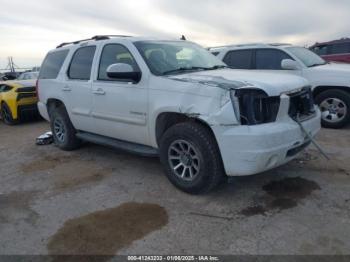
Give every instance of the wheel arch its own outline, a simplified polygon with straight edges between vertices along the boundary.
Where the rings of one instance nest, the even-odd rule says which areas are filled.
[[[349,95],[350,93],[350,87],[346,86],[332,86],[329,85],[325,86],[318,86],[313,89],[313,94],[315,99],[320,93],[321,95],[321,93],[329,90],[333,90],[336,89],[344,91],[348,93]]]
[[[194,122],[199,124],[203,126],[209,130],[213,136],[216,141],[216,138],[211,127],[210,126],[206,121],[197,116],[192,116],[187,114],[176,112],[161,112],[156,118],[155,129],[154,131],[156,143],[159,148],[159,143],[162,137],[167,130],[171,127],[179,123],[186,122]]]
[[[65,105],[62,100],[55,98],[49,98],[47,101],[46,105],[47,109],[47,111],[49,115],[50,116],[53,109],[58,108],[60,106],[64,106],[65,108]]]

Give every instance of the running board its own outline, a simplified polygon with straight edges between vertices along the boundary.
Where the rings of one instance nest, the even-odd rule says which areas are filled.
[[[147,146],[133,143],[120,140],[103,136],[95,134],[84,132],[78,132],[76,135],[79,139],[93,143],[98,144],[109,147],[122,150],[128,152],[137,154],[143,156],[151,157],[155,157],[158,156],[158,150],[152,147]]]

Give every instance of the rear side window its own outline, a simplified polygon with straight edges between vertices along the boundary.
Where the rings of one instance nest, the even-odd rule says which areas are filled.
[[[240,50],[238,51],[231,51],[228,53],[226,55],[223,61],[231,68],[238,69],[252,69],[252,65],[253,51],[251,50]]]
[[[337,44],[334,44],[330,45],[330,54],[340,54],[349,53],[350,51],[350,43],[341,43]]]
[[[44,60],[43,64],[42,64],[39,76],[39,79],[56,79],[65,59],[66,59],[68,52],[68,50],[62,50],[60,51],[56,51],[48,54]]]
[[[96,48],[95,46],[89,46],[85,47],[82,47],[78,49],[77,49],[72,58],[69,68],[68,72],[68,76],[70,79],[85,80],[89,80],[91,75],[91,70],[94,56]]]
[[[256,69],[261,70],[282,70],[281,64],[283,59],[292,59],[291,57],[284,52],[279,50],[273,49],[257,49],[256,52]]]
[[[119,81],[121,80],[118,80],[112,79],[107,76],[107,68],[111,65],[117,63],[123,63],[128,64],[133,67],[134,71],[138,71],[139,70],[138,65],[137,65],[135,60],[129,50],[124,46],[120,44],[107,44],[103,49],[101,56],[99,69],[98,78],[100,80]]]

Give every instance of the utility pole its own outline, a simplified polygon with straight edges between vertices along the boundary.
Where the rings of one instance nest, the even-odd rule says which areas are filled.
[[[14,64],[13,59],[13,57],[8,57],[8,64],[6,68],[6,70],[10,70],[10,72],[14,73],[17,71],[14,69],[18,68],[18,66]]]

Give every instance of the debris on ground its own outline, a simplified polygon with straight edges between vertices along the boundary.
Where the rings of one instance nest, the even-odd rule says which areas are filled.
[[[53,143],[53,136],[51,131],[49,131],[45,133],[36,138],[36,145],[48,145]]]

